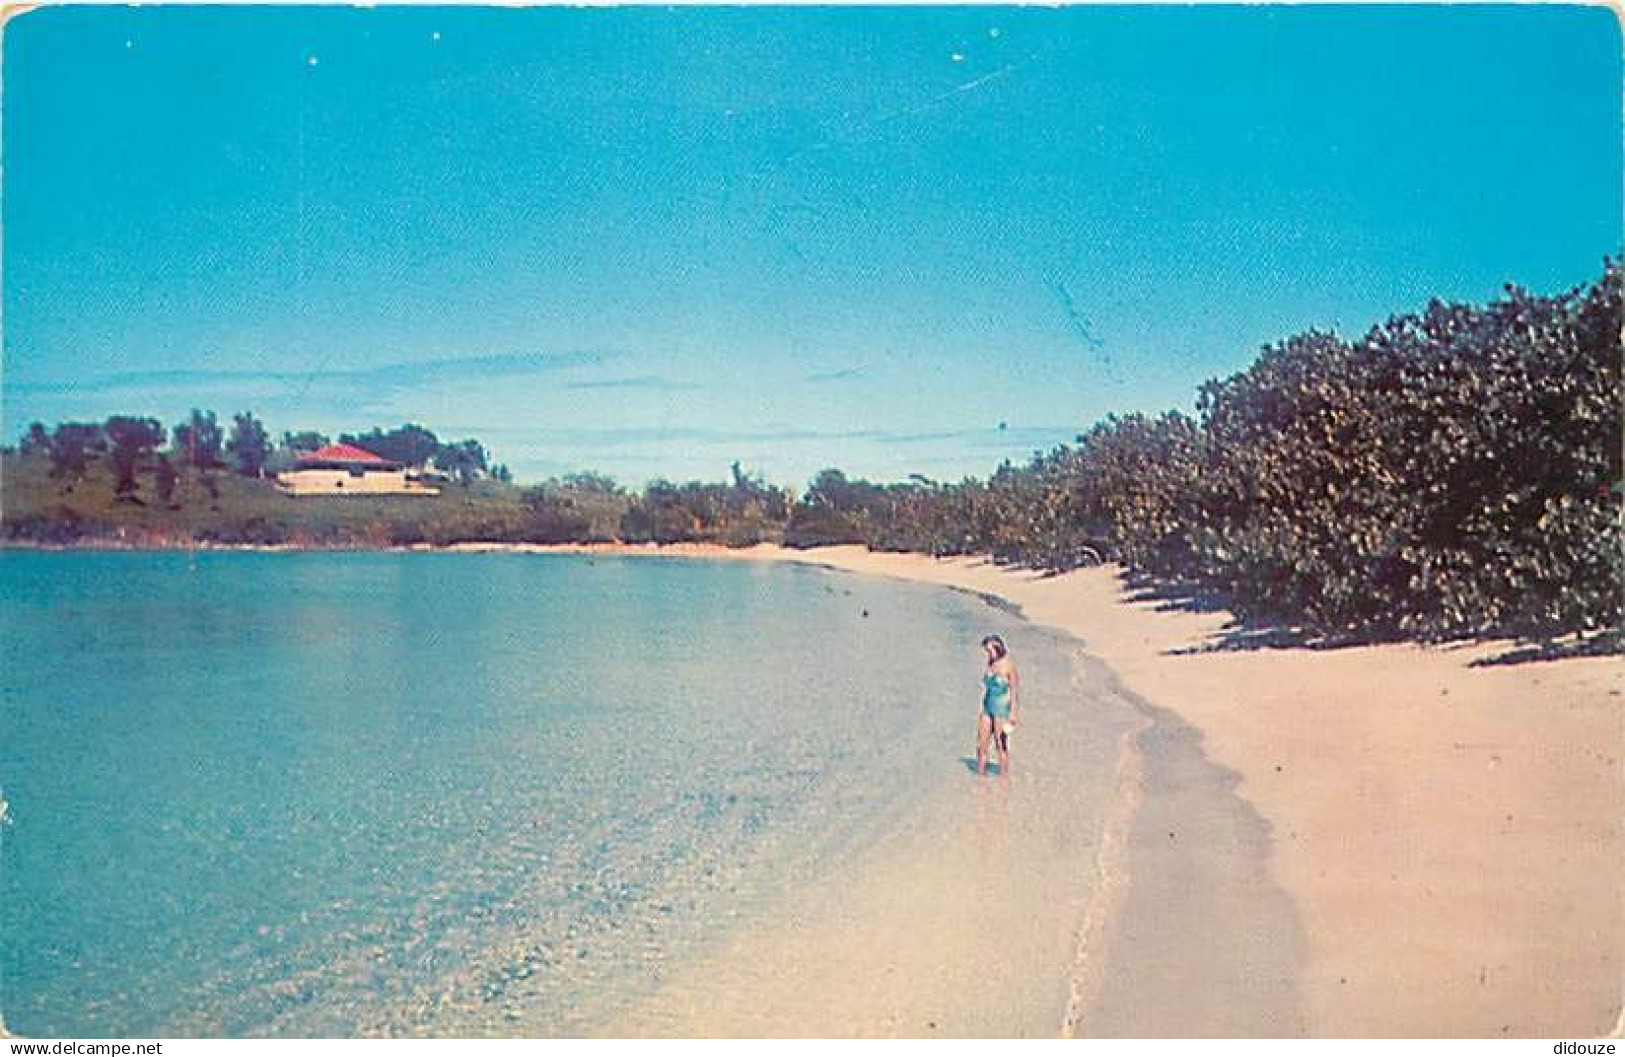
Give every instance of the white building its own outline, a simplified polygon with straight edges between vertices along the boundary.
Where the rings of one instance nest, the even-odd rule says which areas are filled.
[[[295,469],[277,475],[278,487],[288,495],[439,495],[439,489],[423,482],[418,474],[404,464],[387,460],[367,450],[349,444],[333,444],[298,457]]]

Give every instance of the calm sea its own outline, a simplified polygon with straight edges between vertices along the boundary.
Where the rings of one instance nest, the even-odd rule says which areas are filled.
[[[1062,648],[973,596],[792,565],[508,554],[0,553],[0,781],[15,820],[0,830],[0,1013],[13,1033],[38,1036],[461,1034],[592,1032],[699,952],[750,925],[789,885],[833,867],[967,774],[983,633],[998,631],[1025,645],[1024,670],[1066,681]]]

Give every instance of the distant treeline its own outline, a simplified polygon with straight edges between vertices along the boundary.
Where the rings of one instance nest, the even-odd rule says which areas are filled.
[[[1113,560],[1157,578],[1220,594],[1240,615],[1293,623],[1328,636],[1444,638],[1495,632],[1541,637],[1618,628],[1625,566],[1622,524],[1621,265],[1611,259],[1598,281],[1554,298],[1513,290],[1486,307],[1434,302],[1420,313],[1395,317],[1355,341],[1313,331],[1269,347],[1246,372],[1201,386],[1196,415],[1111,416],[1070,443],[979,479],[878,484],[823,470],[799,498],[735,466],[726,483],[656,481],[634,494],[599,473],[578,473],[519,489],[475,440],[446,445],[418,425],[339,438],[400,462],[437,465],[464,485],[437,500],[267,500],[268,484],[215,496],[206,514],[173,500],[134,514],[143,466],[164,496],[163,464],[181,461],[197,476],[229,464],[244,478],[259,476],[326,438],[291,433],[274,449],[252,415],[237,415],[229,439],[201,412],[176,429],[165,454],[156,422],[117,417],[100,426],[31,427],[18,452],[49,469],[56,493],[18,473],[6,474],[5,530],[12,539],[103,537],[122,527],[218,541],[369,545],[494,540],[541,542],[780,542],[797,548],[842,542],[940,555],[979,554],[1048,571]],[[66,495],[95,457],[104,460],[114,502],[92,509]]]
[[[166,431],[158,418],[115,414],[102,423],[66,422],[49,429],[41,422],[32,423],[17,444],[19,455],[43,455],[50,460],[53,477],[71,486],[97,456],[105,456],[116,473],[115,494],[126,499],[136,496],[138,473],[150,472],[156,481],[172,480],[181,468],[206,473],[228,470],[252,478],[293,468],[299,457],[331,443],[327,436],[315,431],[284,432],[280,444],[274,443],[260,420],[251,411],[234,415],[228,436],[213,411],[193,410],[188,420]],[[489,453],[477,439],[443,443],[434,433],[416,424],[407,424],[393,430],[374,429],[364,434],[340,434],[339,442],[360,446],[383,458],[414,466],[432,467],[459,478],[465,484],[488,473],[500,480],[512,479],[505,467],[489,464]]]

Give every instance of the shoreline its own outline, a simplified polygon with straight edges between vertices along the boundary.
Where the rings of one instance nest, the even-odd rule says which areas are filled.
[[[1404,644],[1309,650],[1200,651],[1222,632],[1230,615],[1183,611],[1137,597],[1112,567],[1049,576],[999,567],[984,559],[875,554],[854,546],[809,552],[822,563],[999,595],[1019,607],[1027,620],[1074,634],[1134,693],[1194,728],[1206,758],[1236,775],[1235,793],[1257,810],[1271,832],[1269,872],[1298,907],[1308,943],[1303,983],[1308,1035],[1324,1037],[1586,1037],[1620,1033],[1625,993],[1625,884],[1616,868],[1625,858],[1625,670],[1616,656],[1474,667],[1506,650],[1507,642],[1433,648]]]
[[[1070,635],[1031,629],[1014,617],[994,621],[1001,632],[1023,642],[1031,686],[1027,722],[1011,776],[970,777],[969,736],[959,706],[940,699],[920,701],[919,740],[908,752],[954,762],[904,802],[853,856],[810,871],[757,908],[738,933],[672,973],[598,1029],[605,1037],[882,1037],[1012,1038],[1085,1036],[1098,993],[1078,971],[1080,962],[1098,963],[1099,931],[1088,928],[1110,916],[1122,869],[1116,854],[1132,800],[1120,796],[1122,775],[1137,755],[1133,743],[1148,721],[1135,701],[1100,678],[1103,670]],[[989,620],[972,598],[953,598],[975,626]],[[1145,1019],[1142,1034],[1155,1035],[1160,1025]],[[833,577],[874,578],[835,569]]]
[[[996,566],[986,559],[879,553],[855,546],[794,550],[773,545],[463,544],[388,548],[395,551],[541,553],[791,562],[934,584],[1001,600],[1023,619],[1076,638],[1134,695],[1172,717],[1161,729],[1227,774],[1232,794],[1258,815],[1268,881],[1286,893],[1301,925],[1304,953],[1299,976],[1305,1033],[1321,1037],[1594,1037],[1619,1033],[1625,1024],[1625,887],[1617,868],[1625,858],[1625,674],[1617,656],[1586,657],[1508,665],[1485,664],[1510,643],[1213,650],[1229,615],[1182,610],[1134,594],[1112,566],[1050,576]],[[19,546],[13,549],[328,551],[359,548],[272,546]],[[1154,863],[1155,842],[1142,802],[1122,853]],[[1162,982],[1174,980],[1185,965],[1141,966]],[[1166,810],[1178,807],[1147,775],[1141,783]]]
[[[1112,566],[1052,576],[996,566],[986,559],[878,553],[856,546],[793,550],[767,545],[739,550],[700,545],[622,548],[598,546],[524,548],[538,552],[689,556],[803,563],[930,583],[1001,598],[1031,622],[1077,637],[1132,692],[1192,728],[1200,754],[1234,776],[1234,791],[1268,826],[1268,876],[1289,895],[1302,923],[1306,950],[1301,982],[1306,1034],[1318,1037],[1595,1037],[1620,1034],[1625,1013],[1625,885],[1616,866],[1625,856],[1625,667],[1612,655],[1501,665],[1485,663],[1508,650],[1507,641],[1433,647],[1399,644],[1313,649],[1202,650],[1221,635],[1230,615],[1185,611],[1136,595]]]

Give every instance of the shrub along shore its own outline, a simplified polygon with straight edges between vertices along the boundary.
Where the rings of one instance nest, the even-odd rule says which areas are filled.
[[[1625,563],[1622,523],[1622,266],[1610,259],[1597,281],[1551,297],[1513,289],[1486,306],[1433,302],[1419,312],[1394,317],[1356,340],[1314,331],[1269,346],[1246,371],[1201,386],[1194,414],[1111,416],[1062,446],[977,479],[876,484],[826,469],[798,497],[734,466],[728,482],[652,482],[638,493],[594,472],[519,487],[474,439],[445,444],[420,425],[340,437],[402,462],[435,465],[456,481],[440,497],[290,498],[265,477],[326,438],[291,432],[275,445],[251,413],[236,415],[228,438],[210,413],[196,412],[167,438],[156,420],[119,415],[101,423],[33,424],[15,447],[0,451],[0,536],[12,544],[397,546],[475,541],[863,545],[937,555],[990,554],[1001,562],[1054,571],[1110,560],[1188,592],[1215,595],[1242,618],[1275,623],[1323,640],[1513,635],[1538,639],[1618,633]]]

